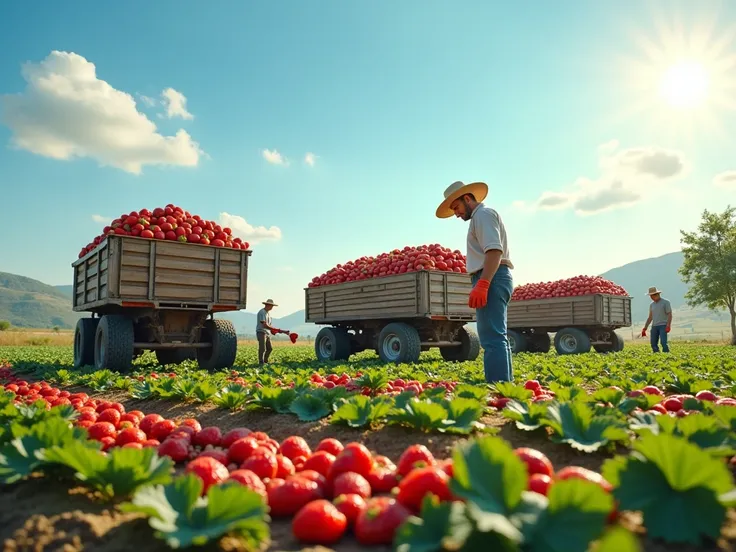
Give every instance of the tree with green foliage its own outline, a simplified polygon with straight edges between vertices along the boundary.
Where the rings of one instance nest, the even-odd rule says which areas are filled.
[[[736,209],[729,206],[721,213],[714,213],[704,210],[701,221],[696,232],[681,231],[682,238],[684,261],[679,271],[686,283],[691,285],[685,297],[690,306],[704,305],[713,310],[725,308],[730,312],[731,335],[731,344],[736,346],[736,219]]]
[[[0,320],[0,331],[4,331],[8,330],[11,326],[10,322],[6,320]]]

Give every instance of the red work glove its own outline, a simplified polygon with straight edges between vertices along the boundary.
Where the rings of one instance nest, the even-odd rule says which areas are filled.
[[[468,307],[475,309],[485,307],[487,303],[487,295],[490,285],[490,280],[481,279],[474,286],[469,295]]]
[[[671,329],[669,325],[666,328],[666,333],[669,333]]]
[[[642,329],[641,333],[641,337],[646,337],[647,333],[646,335],[646,329]]]

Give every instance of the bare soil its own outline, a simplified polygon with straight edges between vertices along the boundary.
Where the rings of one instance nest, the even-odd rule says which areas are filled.
[[[153,536],[153,531],[140,515],[120,513],[114,506],[78,486],[58,483],[49,484],[48,479],[33,478],[3,489],[0,499],[0,540],[4,552],[47,551],[78,552],[84,551],[111,552],[125,551],[150,552],[168,550],[167,544]],[[360,441],[373,451],[387,456],[396,461],[407,446],[416,443],[425,444],[438,459],[450,456],[454,445],[465,440],[456,436],[420,433],[389,426],[372,432],[331,425],[325,421],[302,423],[292,416],[261,412],[232,412],[212,406],[169,401],[132,399],[123,393],[95,394],[88,389],[82,389],[94,397],[121,402],[127,410],[140,410],[146,413],[157,413],[171,419],[197,418],[203,427],[218,426],[223,432],[236,427],[243,427],[266,432],[278,442],[291,435],[302,435],[313,448],[322,438],[333,437],[343,442]],[[547,455],[555,466],[577,465],[598,471],[607,455],[579,453],[568,446],[552,443],[546,435],[521,431],[500,416],[492,415],[483,420],[487,425],[498,427],[500,435],[515,447],[525,446],[534,447]],[[736,551],[736,513],[731,512],[719,542],[707,547],[675,546],[653,542],[645,537],[638,515],[627,515],[621,522],[640,535],[644,552]],[[328,550],[347,552],[366,550],[348,535],[334,548],[314,547],[304,548],[291,537],[290,519],[273,519],[271,525],[271,541],[268,551]],[[246,550],[237,539],[226,537],[201,549],[205,550],[240,551]],[[373,547],[375,551],[390,550],[385,547]]]

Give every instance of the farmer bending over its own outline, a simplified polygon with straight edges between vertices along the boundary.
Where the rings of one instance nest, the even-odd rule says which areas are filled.
[[[661,291],[656,287],[649,287],[648,294],[652,300],[649,310],[649,314],[642,332],[642,337],[646,337],[646,331],[650,323],[652,324],[650,342],[653,352],[659,352],[658,342],[661,342],[662,351],[666,353],[669,352],[667,338],[667,334],[670,332],[672,319],[672,310],[670,302],[666,299],[661,297]]]
[[[488,193],[488,186],[481,182],[468,184],[458,181],[449,186],[444,193],[445,198],[436,211],[437,218],[447,218],[453,215],[466,221],[470,221],[467,237],[466,269],[471,275],[471,281],[474,287],[470,293],[468,305],[476,310],[477,326],[480,343],[484,350],[484,368],[485,378],[488,383],[513,380],[511,351],[507,336],[507,309],[513,290],[513,281],[511,273],[513,266],[509,256],[506,231],[500,216],[497,212],[481,203]]]
[[[263,302],[264,306],[257,314],[256,334],[258,343],[258,362],[260,367],[268,362],[272,349],[270,334],[271,330],[276,330],[271,324],[272,321],[270,312],[274,306],[279,306],[274,303],[272,299],[268,299],[267,301]]]

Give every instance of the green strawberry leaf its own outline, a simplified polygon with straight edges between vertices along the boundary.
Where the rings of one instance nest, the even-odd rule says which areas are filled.
[[[614,499],[598,485],[592,482],[575,479],[570,479],[557,482],[550,487],[548,494],[548,505],[531,535],[525,548],[531,552],[586,552],[591,541],[597,539],[603,532],[607,517],[614,508]]]
[[[286,414],[291,412],[290,408],[298,393],[293,389],[286,387],[263,387],[257,391],[252,404],[264,408],[273,410],[278,413],[282,414]]]
[[[331,410],[330,405],[326,403],[323,399],[313,394],[309,394],[305,393],[294,399],[289,408],[290,412],[296,415],[300,421],[309,422],[321,419],[329,415]]]
[[[484,512],[507,515],[521,502],[522,493],[527,488],[528,478],[526,466],[514,453],[510,445],[501,438],[492,436],[484,436],[474,440],[459,444],[453,452],[453,475],[449,483],[451,491],[457,496],[466,499]]]
[[[484,407],[478,400],[469,398],[456,398],[449,401],[443,401],[448,414],[447,419],[453,423],[446,428],[448,432],[463,434],[470,434],[476,429],[480,429],[482,425],[479,420],[483,415],[484,411]]]
[[[596,391],[592,396],[592,400],[599,401],[605,403],[609,403],[614,405],[618,405],[625,396],[625,392],[610,388],[603,388]]]
[[[422,502],[420,517],[411,516],[397,529],[393,543],[395,552],[439,552],[443,550],[461,550],[466,541],[473,531],[473,526],[465,514],[465,505],[461,502],[439,502],[432,494],[427,494]]]
[[[388,414],[387,419],[390,424],[403,425],[421,431],[429,431],[434,430],[443,432],[453,423],[447,419],[448,413],[444,406],[436,402],[414,398],[406,403],[402,409],[396,408],[392,409]]]
[[[547,412],[547,405],[540,403],[533,403],[520,402],[511,400],[501,412],[504,417],[515,421],[517,428],[526,431],[534,431],[543,427],[543,423]]]
[[[205,402],[211,399],[217,392],[218,388],[212,381],[208,380],[204,380],[197,383],[194,388],[192,394],[197,400],[201,402]]]
[[[611,441],[624,441],[628,439],[628,435],[625,424],[615,416],[595,415],[588,403],[578,402],[568,403],[554,403],[548,406],[545,424],[550,426],[556,434],[551,437],[554,442],[566,443],[575,449],[585,452],[594,452]]]
[[[250,549],[256,549],[270,537],[267,508],[260,495],[238,483],[224,483],[210,487],[205,498],[200,496],[203,485],[200,479],[191,473],[165,485],[154,485],[141,488],[133,497],[132,501],[121,506],[123,511],[144,513],[149,516],[149,523],[158,538],[163,538],[170,547],[175,549],[204,544],[229,532],[234,532],[243,537]]]
[[[619,525],[615,525],[607,529],[601,539],[591,547],[591,552],[642,552],[643,550],[639,540],[632,532]]]
[[[614,496],[620,503],[620,508],[627,510],[641,510],[648,535],[652,539],[661,538],[666,542],[699,544],[703,535],[717,540],[727,511],[718,498],[734,488],[732,476],[724,463],[683,438],[668,434],[644,434],[631,446],[634,450],[629,457],[617,457],[604,463],[602,474],[614,487]]]
[[[372,398],[359,394],[343,400],[341,404],[336,405],[336,410],[330,420],[332,424],[344,424],[356,428],[367,427],[384,419],[388,414],[392,407],[392,402],[384,398],[380,397],[373,399]]]
[[[492,385],[492,389],[501,396],[504,397],[521,401],[525,401],[529,399],[533,396],[533,392],[523,387],[523,385],[515,384],[511,382],[498,382]]]
[[[485,401],[488,395],[487,389],[478,386],[474,386],[469,384],[460,384],[455,387],[454,392],[455,397],[460,398],[466,398],[475,399],[481,401]]]

